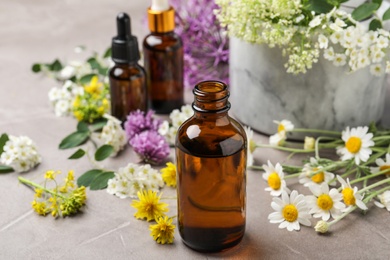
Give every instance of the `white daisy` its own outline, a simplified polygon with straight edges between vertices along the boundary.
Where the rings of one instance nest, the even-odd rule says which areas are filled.
[[[249,126],[245,126],[244,128],[247,136],[247,167],[252,166],[253,164],[254,159],[253,158],[253,153],[256,148],[256,145],[253,139],[253,131]]]
[[[380,202],[376,201],[374,201],[374,204],[379,207],[382,208],[386,208],[390,213],[390,191],[386,191],[383,193],[378,195]]]
[[[305,164],[303,167],[302,172],[299,177],[299,183],[304,184],[305,187],[309,187],[312,184],[320,184],[324,182],[327,183],[333,179],[334,178],[334,174],[326,171],[319,171],[323,168],[314,157],[310,157],[310,163]],[[313,175],[314,172],[319,172],[317,173]],[[335,183],[332,184],[335,185]]]
[[[381,158],[376,159],[375,163],[376,163],[378,167],[370,167],[371,172],[373,173],[377,173],[381,171],[388,170],[390,170],[390,153],[387,153],[386,155],[386,159],[384,160]],[[389,172],[385,174],[388,176],[390,176],[390,172]]]
[[[287,120],[278,121],[274,120],[273,122],[277,124],[278,124],[278,133],[280,133],[284,131],[284,132],[288,132],[293,130],[294,128],[294,126],[291,121]]]
[[[374,142],[372,140],[373,134],[368,132],[368,127],[367,126],[363,127],[352,128],[351,131],[348,126],[345,131],[342,132],[342,139],[345,143],[344,147],[337,147],[337,153],[341,156],[341,160],[345,161],[354,158],[357,165],[359,165],[361,161],[366,162],[373,151],[369,147],[374,145]]]
[[[290,197],[287,192],[283,191],[281,199],[277,197],[273,198],[273,203],[272,201],[271,206],[276,212],[269,214],[268,218],[270,221],[270,223],[280,223],[279,228],[287,228],[287,231],[300,230],[300,224],[307,226],[311,225],[310,216],[305,198],[302,194],[298,194],[297,190],[293,190]]]
[[[353,206],[357,205],[356,206],[363,210],[367,210],[368,209],[364,202],[362,201],[363,197],[361,194],[357,193],[359,189],[355,186],[352,190],[352,188],[349,182],[349,181],[348,177],[346,182],[341,176],[337,175],[337,180],[341,183],[342,187],[342,193],[344,202],[348,208],[344,209],[347,210]]]
[[[345,205],[341,201],[343,197],[341,193],[340,194],[336,188],[334,188],[329,191],[329,186],[325,182],[320,185],[314,184],[310,185],[309,188],[313,194],[306,197],[307,202],[310,209],[309,213],[312,214],[314,218],[322,218],[322,220],[326,221],[330,219],[330,217],[336,218],[340,216],[342,212],[345,208]]]
[[[266,191],[270,191],[271,196],[279,196],[281,195],[283,190],[284,190],[288,193],[291,191],[287,188],[286,183],[284,179],[284,174],[282,166],[278,163],[274,166],[268,159],[268,165],[263,164],[262,168],[263,167],[265,171],[262,176],[264,180],[268,182],[269,187],[265,188]]]
[[[277,133],[273,135],[270,136],[269,140],[269,144],[275,146],[281,146],[283,143],[285,139],[286,141],[286,136],[285,132],[281,132],[283,133]]]

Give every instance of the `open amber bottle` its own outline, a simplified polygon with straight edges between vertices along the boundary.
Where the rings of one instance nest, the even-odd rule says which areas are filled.
[[[231,104],[228,101],[229,92],[226,84],[216,81],[205,81],[197,84],[193,91],[195,98],[193,105],[194,115],[181,126],[178,131],[176,141],[177,182],[178,204],[178,215],[179,231],[184,243],[195,250],[209,252],[222,251],[239,243],[244,235],[246,218],[246,179],[247,141],[245,132],[241,125],[227,114]]]

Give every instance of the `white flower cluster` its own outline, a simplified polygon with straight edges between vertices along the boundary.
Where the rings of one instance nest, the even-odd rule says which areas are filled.
[[[3,148],[3,152],[0,158],[0,163],[11,167],[17,172],[24,172],[29,170],[34,167],[42,161],[41,157],[38,153],[35,143],[29,138],[25,136],[16,137],[16,136],[9,135],[9,140],[5,144]]]
[[[59,117],[62,116],[69,116],[72,111],[72,105],[76,96],[79,95],[83,95],[84,91],[84,88],[67,79],[61,88],[54,87],[50,90],[48,94],[49,100],[51,104],[54,109],[55,115]]]
[[[158,171],[154,169],[148,164],[140,165],[130,163],[125,167],[121,168],[115,173],[115,177],[109,180],[108,183],[107,192],[110,194],[115,195],[121,198],[133,197],[137,197],[137,192],[142,190],[146,190],[157,191],[164,186],[164,182],[161,175]]]
[[[161,125],[158,130],[159,134],[165,137],[168,142],[172,145],[176,144],[175,143],[175,140],[178,128],[188,119],[193,115],[193,111],[191,105],[186,105],[181,107],[181,110],[176,109],[172,111],[169,117],[171,121],[170,125],[168,121],[164,121]]]
[[[370,66],[371,75],[380,76],[385,72],[390,73],[390,61],[384,62],[386,57],[386,52],[389,45],[389,32],[382,29],[374,31],[370,31],[365,27],[359,23],[354,22],[350,14],[339,10],[324,14],[318,15],[310,22],[309,27],[314,28],[321,28],[326,34],[318,34],[318,45],[320,49],[324,49],[324,58],[332,62],[336,66],[343,66],[347,64],[352,72]],[[356,24],[348,26],[343,20],[350,20]]]
[[[111,155],[114,156],[120,151],[124,148],[127,143],[126,132],[122,129],[121,125],[121,121],[120,121],[116,118],[110,115],[106,114],[105,113],[104,118],[108,119],[107,123],[103,128],[99,138],[104,144],[112,145],[114,149],[114,153]]]

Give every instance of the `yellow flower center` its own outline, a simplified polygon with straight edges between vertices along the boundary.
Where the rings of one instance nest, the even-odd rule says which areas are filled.
[[[298,212],[297,208],[293,205],[292,204],[288,204],[283,208],[282,213],[285,220],[289,222],[293,222],[297,220],[298,216]]]
[[[281,180],[279,176],[276,172],[274,172],[270,174],[268,178],[268,184],[271,188],[275,190],[279,190],[281,186]]]
[[[342,191],[344,201],[347,206],[354,205],[355,205],[355,198],[353,193],[355,192],[350,188],[348,186],[346,189],[345,187]]]
[[[333,201],[329,195],[327,194],[321,194],[317,199],[317,203],[318,207],[324,210],[330,210],[333,206]]]
[[[358,152],[359,152],[360,148],[361,148],[362,142],[360,138],[358,137],[353,137],[355,136],[351,137],[350,137],[346,143],[346,147],[348,151],[354,154]]]
[[[382,171],[390,169],[390,165],[382,165],[381,167],[380,165],[379,171]],[[386,175],[390,175],[390,172],[387,172]]]
[[[318,173],[312,176],[311,179],[313,182],[318,183],[322,183],[324,180],[325,175],[324,172],[319,172],[321,173]],[[318,168],[314,168],[313,170],[314,172],[318,171]]]
[[[281,131],[285,131],[285,128],[283,124],[278,124],[278,133],[283,132]]]

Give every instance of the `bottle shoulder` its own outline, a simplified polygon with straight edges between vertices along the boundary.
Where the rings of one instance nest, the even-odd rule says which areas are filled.
[[[178,130],[177,135],[176,146],[180,149],[188,153],[193,154],[211,156],[226,156],[231,155],[247,147],[247,142],[245,130],[242,127],[237,121],[232,118],[228,117],[222,120],[210,121],[197,119],[193,117],[185,122]]]
[[[110,77],[115,78],[121,78],[140,77],[145,77],[146,73],[144,68],[137,63],[135,64],[116,64],[111,68],[110,68],[108,73]]]
[[[171,32],[173,33],[161,34],[151,33],[144,38],[143,44],[144,48],[151,50],[161,50],[174,49],[178,49],[182,48],[183,45],[182,40],[179,35],[175,34],[177,33]]]

